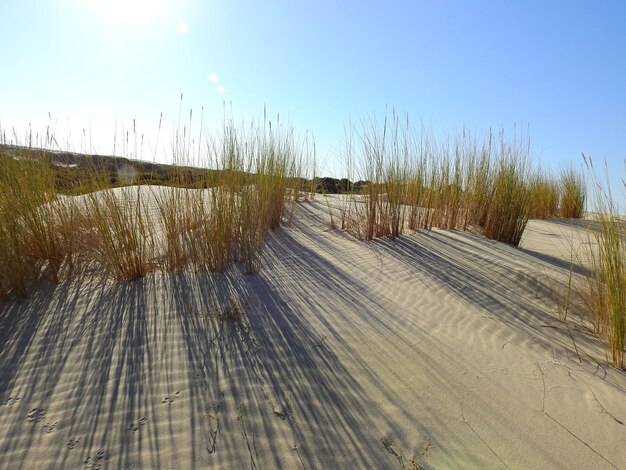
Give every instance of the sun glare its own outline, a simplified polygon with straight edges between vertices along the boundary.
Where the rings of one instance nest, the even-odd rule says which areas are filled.
[[[143,26],[149,24],[156,16],[162,12],[166,0],[82,0],[85,4],[92,8],[107,21],[116,25],[132,25]]]

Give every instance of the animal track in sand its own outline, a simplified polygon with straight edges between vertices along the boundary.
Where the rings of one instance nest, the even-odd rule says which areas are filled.
[[[71,438],[70,438],[67,444],[67,447],[70,449],[74,449],[80,440],[82,438],[78,437],[73,437]]]
[[[10,397],[6,400],[2,402],[2,405],[5,405],[10,407],[17,403],[20,399],[20,397],[18,396],[16,397]]]
[[[45,409],[39,408],[33,408],[27,415],[28,421],[33,421],[37,422],[41,421],[44,417],[46,412]]]
[[[138,424],[132,423],[128,426],[128,429],[134,431],[132,432],[137,432],[141,426],[145,425],[148,421],[148,418],[146,417],[142,417],[139,421],[139,423]]]
[[[162,399],[161,403],[167,403],[171,405],[175,400],[176,398],[180,397],[181,393],[180,391],[176,391],[172,396],[166,396]]]
[[[59,423],[57,420],[56,422],[52,423],[45,423],[44,426],[46,429],[46,433],[50,433],[53,432],[55,428]]]
[[[99,451],[93,459],[89,455],[84,461],[84,468],[86,469],[101,470],[103,467],[103,463],[105,459],[105,455],[104,451]]]

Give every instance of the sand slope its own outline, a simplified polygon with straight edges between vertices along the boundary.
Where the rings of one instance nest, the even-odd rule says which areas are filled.
[[[236,268],[225,274],[152,275],[131,284],[114,284],[94,274],[71,284],[41,287],[28,301],[0,303],[0,467],[15,469],[52,468],[402,468],[413,455],[423,468],[626,468],[626,374],[607,367],[601,342],[572,322],[569,328],[556,320],[557,303],[568,265],[549,244],[541,244],[542,232],[563,236],[562,226],[553,222],[531,222],[521,249],[495,243],[475,234],[437,231],[409,235],[396,241],[357,242],[342,232],[328,229],[326,200],[303,203],[296,223],[270,234],[261,274],[249,277]],[[240,320],[220,317],[238,311],[246,312]]]

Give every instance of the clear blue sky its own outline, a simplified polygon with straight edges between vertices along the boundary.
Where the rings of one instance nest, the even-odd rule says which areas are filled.
[[[79,150],[90,142],[79,143],[83,128],[91,139],[91,150],[112,153],[114,128],[129,130],[135,117],[139,130],[153,140],[160,112],[167,126],[178,120],[181,92],[184,115],[193,107],[195,120],[203,106],[208,125],[220,123],[224,102],[231,103],[236,117],[249,120],[260,116],[265,105],[270,115],[279,114],[299,131],[311,131],[317,142],[319,160],[326,164],[325,173],[338,172],[344,125],[385,111],[386,106],[408,114],[414,123],[425,122],[438,133],[454,134],[464,127],[483,134],[491,127],[512,131],[515,124],[529,130],[534,155],[550,168],[571,161],[578,165],[582,151],[598,161],[607,160],[616,186],[625,173],[626,143],[626,0],[592,2],[588,1],[352,1],[148,0],[3,0],[0,4],[0,124],[9,138],[14,126],[22,136],[28,122],[44,134],[51,113],[57,140]]]

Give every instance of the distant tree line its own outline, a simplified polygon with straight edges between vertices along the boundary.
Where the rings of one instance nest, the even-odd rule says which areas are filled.
[[[61,152],[17,146],[0,144],[0,158],[28,158],[47,163],[55,173],[55,185],[58,192],[65,194],[77,194],[112,187],[126,186],[133,184],[172,186],[203,189],[215,186],[220,180],[221,171],[203,168],[173,165],[134,160],[122,157],[101,155],[83,154],[71,152]],[[346,178],[321,177],[313,179],[296,178],[293,182],[293,187],[307,188],[320,194],[340,194],[359,193],[369,182],[360,180],[353,182]],[[244,182],[249,179],[252,183],[252,174],[242,172],[240,176]]]
[[[333,194],[356,193],[360,192],[369,182],[360,180],[356,182],[352,182],[345,178],[340,179],[329,177],[324,177],[316,179],[315,191],[322,194]]]

